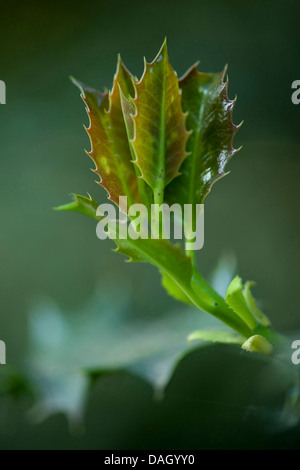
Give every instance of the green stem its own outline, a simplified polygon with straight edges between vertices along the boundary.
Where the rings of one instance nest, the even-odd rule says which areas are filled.
[[[264,337],[273,345],[275,354],[279,352],[290,350],[290,342],[287,337],[277,332],[270,326],[264,326],[258,323],[254,329],[250,329],[232,309],[228,306],[226,302],[202,277],[198,272],[195,272],[192,281],[193,289],[197,294],[195,300],[200,308],[213,315],[220,320],[242,335],[246,338],[255,335],[260,335]]]
[[[279,334],[269,326],[265,326],[258,324],[254,329],[250,329],[236,313],[230,308],[226,302],[204,279],[197,271],[195,271],[191,283],[191,289],[182,288],[193,303],[199,308],[211,314],[246,338],[255,335],[263,335],[274,347],[275,351],[285,348],[289,342],[284,336]]]
[[[159,207],[163,204],[164,200],[164,191],[163,186],[156,191],[154,191],[154,207],[155,211],[154,216],[154,221],[151,220],[151,229],[157,238],[164,238],[163,235],[165,233],[164,228],[164,219],[163,215],[160,217],[160,212]],[[158,230],[156,232],[156,223],[157,225]],[[160,218],[163,220],[161,222]],[[151,211],[151,215],[152,217],[152,213]]]
[[[191,259],[192,265],[196,270],[197,268],[195,253],[195,250],[189,250],[185,248],[185,251],[186,255],[190,257]],[[188,242],[185,242],[185,246],[187,243]]]
[[[225,301],[204,279],[197,271],[195,271],[192,280],[192,289],[194,293],[197,304],[200,308],[211,314],[223,322],[242,335],[247,338],[252,334],[250,329],[233,310],[229,307]]]

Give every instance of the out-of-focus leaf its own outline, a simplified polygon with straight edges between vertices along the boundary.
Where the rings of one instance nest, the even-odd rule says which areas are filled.
[[[233,278],[236,272],[237,264],[236,259],[234,255],[230,253],[224,253],[218,262],[216,267],[213,271],[211,277],[210,282],[212,286],[220,296],[225,297],[227,288],[229,284]]]
[[[254,335],[249,338],[242,344],[242,348],[250,352],[258,352],[267,355],[271,354],[273,349],[272,345],[270,344],[266,338],[260,335]]]
[[[61,412],[66,413],[73,424],[78,426],[78,421],[82,420],[91,385],[96,377],[101,378],[114,371],[126,371],[137,375],[149,381],[157,392],[157,396],[161,397],[175,370],[182,366],[181,360],[189,352],[195,348],[195,344],[187,344],[186,337],[195,327],[202,331],[216,332],[220,327],[220,322],[209,315],[199,315],[199,310],[187,307],[167,313],[159,317],[149,318],[141,311],[137,311],[128,288],[119,286],[112,288],[101,279],[101,286],[86,304],[70,311],[63,311],[53,302],[46,299],[39,300],[32,307],[29,318],[29,340],[30,350],[24,361],[30,383],[39,399],[30,416],[39,422],[54,413]],[[213,356],[211,364],[207,362],[214,349],[204,350],[207,343],[203,342],[196,346],[203,346],[203,362],[200,361],[201,371],[211,371],[223,357],[225,369],[236,356],[244,371],[246,357],[231,349],[224,350],[224,354],[218,350]],[[288,387],[273,373],[274,384],[270,385],[270,390],[279,385],[283,389]],[[256,371],[256,365],[269,359],[259,355],[251,358],[254,362],[252,368]],[[233,374],[239,383],[239,370],[234,365]],[[269,384],[270,376],[266,379],[266,368],[263,367],[263,377]],[[229,402],[234,387],[228,389]],[[270,359],[277,367],[280,361]],[[222,326],[222,334],[226,335],[226,327]],[[194,364],[199,372],[199,360]],[[225,361],[226,350],[229,355]],[[216,390],[215,383],[214,379],[212,385]],[[229,336],[232,331],[228,329]]]
[[[179,174],[179,169],[186,156],[186,144],[189,134],[186,130],[185,125],[186,117],[181,108],[181,95],[179,89],[177,76],[170,64],[168,58],[166,41],[154,60],[149,65],[146,61],[143,75],[140,81],[135,83],[136,95],[133,101],[136,109],[133,119],[134,123],[134,136],[131,142],[136,156],[135,164],[139,167],[142,177],[153,190],[156,201],[162,201],[165,186]]]
[[[225,167],[229,160],[238,151],[233,148],[233,138],[239,126],[235,126],[232,122],[232,112],[235,102],[228,99],[228,82],[223,82],[226,69],[221,73],[202,73],[197,70],[197,63],[180,79],[179,84],[182,91],[182,104],[184,112],[188,112],[187,123],[187,129],[193,132],[187,143],[187,150],[190,154],[180,168],[181,176],[175,179],[166,189],[166,197],[167,201],[195,204],[203,203],[213,184],[225,175]]]
[[[198,340],[205,341],[220,343],[227,344],[233,344],[242,345],[245,340],[243,336],[228,332],[224,331],[201,330],[197,330],[192,333],[188,336],[188,341],[191,342]]]
[[[0,380],[0,398],[5,397],[3,396],[8,395],[16,400],[20,399],[24,397],[34,398],[35,392],[25,372],[15,366],[7,365],[5,367],[1,367]]]
[[[127,136],[120,99],[120,86],[125,96],[133,95],[134,91],[131,74],[127,71],[119,56],[117,70],[114,80],[112,91],[108,92],[102,93],[72,78],[74,83],[81,91],[83,99],[85,103],[90,122],[90,126],[87,130],[91,143],[91,151],[88,153],[94,162],[96,166],[95,172],[100,176],[100,184],[105,187],[111,200],[118,204],[119,196],[127,196],[129,203],[139,202],[136,173],[131,160],[132,159]]]
[[[73,201],[64,205],[54,207],[54,210],[59,211],[71,211],[80,213],[88,216],[97,220],[100,218],[96,214],[97,206],[98,208],[98,203],[89,195],[87,197],[75,194],[72,194]]]
[[[28,377],[39,398],[30,415],[36,421],[41,421],[53,413],[63,412],[67,414],[74,426],[82,419],[85,404],[89,397],[90,377],[115,371],[125,370],[138,375],[150,381],[155,388],[160,388],[166,385],[178,360],[191,348],[186,341],[187,335],[195,325],[201,328],[217,328],[218,322],[212,317],[199,315],[199,310],[192,308],[171,312],[155,319],[146,317],[142,313],[134,312],[134,305],[130,298],[128,289],[117,288],[113,289],[102,283],[100,290],[84,305],[72,312],[62,312],[54,302],[48,299],[40,300],[32,306],[29,324],[30,342],[30,350],[25,361]]]
[[[257,326],[257,321],[251,311],[248,307],[247,303],[243,294],[243,286],[241,278],[237,275],[231,282],[227,288],[226,297],[226,302],[234,311],[247,325],[251,330]]]

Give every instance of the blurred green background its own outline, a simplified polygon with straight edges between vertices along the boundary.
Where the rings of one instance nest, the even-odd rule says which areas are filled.
[[[73,2],[3,1],[1,5],[0,32],[0,77],[7,85],[7,104],[0,107],[0,192],[1,196],[0,271],[1,306],[0,315],[0,338],[6,342],[8,364],[18,367],[29,348],[29,315],[36,298],[53,299],[63,312],[75,312],[91,298],[99,287],[110,290],[112,300],[123,288],[130,300],[128,315],[135,319],[157,319],[179,307],[162,289],[158,273],[149,266],[124,263],[124,258],[112,252],[113,244],[96,239],[94,223],[77,214],[52,212],[52,207],[68,201],[70,192],[89,193],[102,203],[106,192],[94,183],[95,176],[90,170],[92,163],[83,151],[90,146],[82,125],[87,119],[79,94],[67,77],[72,75],[96,88],[111,87],[118,52],[134,75],[141,76],[144,56],[150,61],[154,58],[163,40],[167,36],[170,61],[180,77],[194,61],[201,60],[200,69],[206,72],[216,72],[229,63],[229,97],[239,96],[234,115],[235,123],[245,121],[235,140],[235,145],[244,147],[228,166],[232,173],[214,187],[205,205],[205,246],[198,254],[199,267],[208,278],[225,252],[236,256],[238,273],[244,278],[257,281],[256,295],[277,329],[292,334],[300,330],[299,309],[299,205],[300,107],[291,103],[291,83],[300,78],[299,61],[300,42],[299,21],[300,6],[294,1],[195,1],[92,1],[80,5]],[[202,357],[197,350],[187,364],[181,390],[178,376],[175,404],[167,404],[164,413],[152,412],[151,386],[134,376],[109,377],[97,384],[90,401],[85,433],[76,438],[69,433],[65,416],[55,415],[39,426],[28,425],[26,418],[27,404],[1,397],[0,448],[86,448],[199,447],[198,431],[203,447],[276,446],[277,441],[250,440],[257,435],[253,422],[249,423],[249,441],[239,440],[238,424],[234,424],[235,413],[227,412],[205,433],[205,427],[211,416],[206,404],[194,404],[191,394],[196,397],[197,383],[189,384],[188,370],[194,378],[196,369],[201,374]],[[171,432],[173,411],[183,400],[190,411],[179,419],[182,429],[191,429],[191,422],[198,421],[191,410],[198,410],[203,423],[202,431],[194,429],[188,441],[185,433]],[[208,381],[230,363],[231,351],[215,348],[203,373]],[[156,435],[159,419],[164,416],[165,434]],[[250,362],[248,358],[238,356],[242,367]],[[226,435],[227,424],[234,431]],[[286,443],[295,442],[286,434]]]

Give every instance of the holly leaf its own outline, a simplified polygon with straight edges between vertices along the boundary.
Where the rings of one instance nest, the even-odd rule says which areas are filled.
[[[102,93],[77,80],[72,78],[73,83],[81,90],[82,97],[85,103],[90,122],[87,132],[90,138],[91,146],[91,151],[87,153],[92,159],[96,166],[94,172],[100,176],[100,184],[107,190],[109,198],[117,204],[120,196],[127,196],[129,204],[139,201],[136,172],[133,164],[124,120],[120,98],[120,86],[125,96],[134,95],[134,90],[131,75],[119,57],[118,60],[117,71],[114,78],[113,87],[111,92]]]
[[[244,296],[243,291],[244,286],[243,286],[241,278],[237,275],[231,282],[228,286],[225,299],[227,303],[232,309],[247,325],[251,330],[257,326],[257,321],[251,310],[249,308],[246,300]]]
[[[83,214],[93,218],[99,221],[99,217],[96,214],[98,203],[89,195],[87,197],[75,194],[72,193],[73,201],[64,205],[59,205],[61,206],[54,207],[54,210],[59,211],[71,211]]]
[[[183,204],[196,204],[202,203],[210,191],[213,184],[226,175],[225,168],[230,158],[239,151],[233,148],[233,138],[239,127],[232,124],[232,113],[236,100],[228,100],[228,81],[223,82],[226,69],[220,73],[203,73],[198,71],[196,63],[179,81],[179,85],[182,90],[182,102],[183,110],[188,113],[187,122],[187,129],[192,132],[187,144],[187,150],[191,155],[184,161],[180,169],[181,175],[175,179],[166,189],[166,200],[170,202],[179,202]]]
[[[136,94],[133,101],[136,111],[132,118],[134,125],[134,136],[131,141],[135,156],[135,163],[140,170],[141,176],[153,190],[155,201],[162,201],[165,186],[179,174],[179,168],[187,155],[186,144],[189,134],[186,130],[185,125],[186,117],[182,110],[181,103],[181,93],[179,89],[177,76],[170,64],[168,58],[166,41],[152,63],[145,62],[144,72],[140,81],[135,83]]]
[[[246,301],[248,307],[251,311],[253,315],[257,318],[262,325],[268,327],[271,323],[268,317],[259,309],[251,292],[251,287],[255,286],[255,282],[247,281],[243,289],[243,294]]]
[[[228,286],[225,299],[228,304],[245,322],[252,330],[258,323],[266,327],[270,326],[270,321],[266,315],[258,308],[254,299],[251,292],[251,287],[255,284],[249,280],[243,286],[242,279],[237,275],[231,282]]]

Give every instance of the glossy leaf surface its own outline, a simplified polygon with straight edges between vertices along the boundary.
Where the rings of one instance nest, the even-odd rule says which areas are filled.
[[[232,122],[232,112],[235,102],[228,99],[227,93],[228,89],[228,82],[223,82],[225,70],[221,73],[211,74],[198,72],[196,64],[180,79],[179,84],[182,91],[182,102],[183,110],[188,113],[187,122],[187,129],[192,132],[187,144],[188,157],[180,169],[181,175],[168,186],[166,192],[166,199],[172,202],[190,203],[191,204],[202,203],[210,191],[213,184],[225,175],[225,167],[229,160],[238,151],[233,148],[233,138],[238,128]]]
[[[133,95],[134,91],[132,81],[132,77],[125,67],[119,57],[117,70],[114,80],[112,91],[108,92],[102,93],[88,86],[83,83],[73,79],[74,84],[80,88],[86,107],[90,122],[89,128],[87,130],[91,143],[91,150],[88,154],[92,159],[96,166],[95,171],[100,177],[100,183],[107,191],[110,199],[118,204],[119,196],[127,196],[130,203],[139,202],[136,173],[133,165],[122,109],[120,97],[120,87],[126,96]]]
[[[154,61],[149,64],[145,61],[145,68],[141,80],[135,84],[136,93],[134,103],[136,112],[133,117],[134,129],[132,143],[136,157],[135,164],[139,167],[142,177],[152,189],[157,201],[162,200],[164,187],[179,174],[179,169],[186,156],[186,143],[189,135],[185,127],[186,117],[181,108],[181,94],[179,88],[177,76],[170,64],[168,59],[166,42],[164,43]]]

